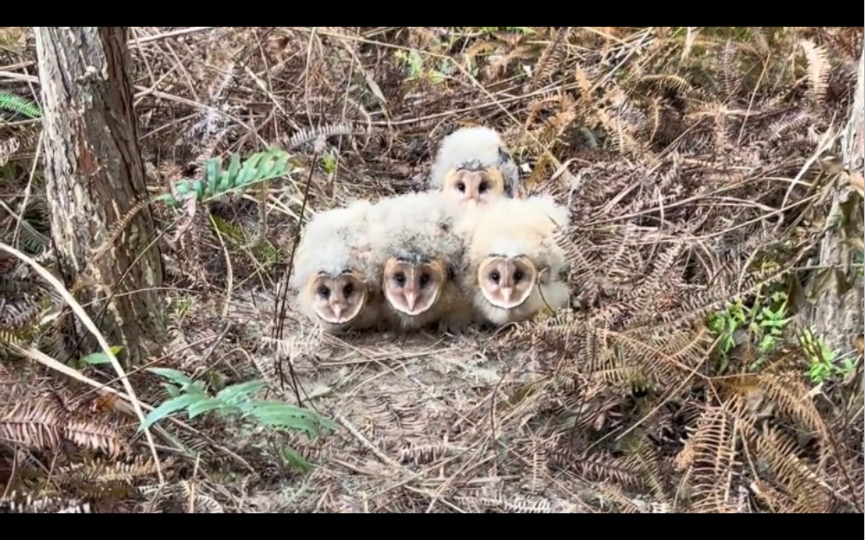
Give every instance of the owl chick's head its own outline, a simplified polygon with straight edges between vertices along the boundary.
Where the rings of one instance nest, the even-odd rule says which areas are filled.
[[[361,277],[353,272],[349,271],[334,275],[324,272],[320,272],[309,281],[307,291],[312,297],[312,306],[316,315],[324,321],[331,324],[346,324],[354,320],[360,313],[366,304],[368,293],[367,287]]]
[[[479,289],[486,300],[495,307],[506,309],[512,309],[520,306],[529,298],[536,285],[538,272],[535,266],[529,258],[522,255],[511,257],[500,255],[492,255],[485,258],[479,265],[477,275]]]
[[[498,133],[492,129],[478,126],[458,129],[443,139],[430,172],[429,183],[433,189],[453,193],[462,200],[485,203],[499,196],[514,197],[519,181],[519,171]]]
[[[478,160],[470,160],[450,169],[445,176],[441,186],[442,191],[457,198],[460,202],[475,205],[485,204],[497,198],[504,196],[510,196],[501,168],[496,165],[485,166]]]
[[[384,266],[382,288],[386,299],[393,309],[409,316],[416,316],[425,312],[435,305],[441,293],[443,285],[448,278],[447,266],[441,261],[436,258],[430,258],[402,255],[389,257]]]

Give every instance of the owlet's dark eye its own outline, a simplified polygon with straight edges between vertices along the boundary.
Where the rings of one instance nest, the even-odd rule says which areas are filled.
[[[425,273],[420,276],[420,278],[419,282],[421,287],[425,286],[429,283],[430,279],[430,275]]]
[[[483,193],[487,191],[489,187],[489,184],[486,182],[481,182],[478,188],[479,193]]]
[[[524,273],[522,271],[518,270],[514,272],[513,276],[514,282],[518,282],[524,277]]]
[[[354,290],[354,286],[351,284],[346,284],[343,288],[343,295],[346,297],[350,296]]]
[[[394,280],[397,284],[401,286],[405,283],[405,274],[401,272],[396,274],[395,273]]]
[[[464,182],[460,182],[456,185],[457,189],[461,192],[464,192],[466,187]]]
[[[330,295],[330,290],[327,286],[321,285],[317,290],[318,295],[319,295],[325,299],[328,299]]]
[[[491,280],[495,283],[498,283],[501,277],[499,272],[497,271],[492,271],[489,276]]]

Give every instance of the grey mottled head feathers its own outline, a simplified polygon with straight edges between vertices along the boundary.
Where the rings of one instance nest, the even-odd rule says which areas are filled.
[[[441,189],[444,179],[448,172],[454,169],[481,170],[496,166],[501,171],[504,181],[505,192],[509,197],[513,197],[519,182],[519,171],[511,156],[497,132],[485,127],[471,127],[457,130],[444,138],[440,146],[429,176],[429,188],[434,189]]]
[[[305,283],[313,276],[321,272],[335,276],[347,271],[357,271],[365,281],[372,277],[372,266],[360,264],[357,254],[368,251],[367,222],[366,215],[371,206],[367,201],[359,200],[346,207],[328,210],[315,215],[301,232],[301,239],[295,258],[291,282],[293,286],[298,287]]]

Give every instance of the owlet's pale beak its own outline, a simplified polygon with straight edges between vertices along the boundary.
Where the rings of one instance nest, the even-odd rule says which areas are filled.
[[[410,310],[414,310],[417,299],[417,293],[413,291],[405,291],[404,293],[407,304]]]
[[[510,302],[513,291],[514,290],[510,287],[504,287],[500,289],[500,292],[505,302]]]

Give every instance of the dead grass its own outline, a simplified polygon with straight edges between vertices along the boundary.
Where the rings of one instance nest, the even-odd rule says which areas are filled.
[[[0,408],[0,470],[9,503],[29,494],[47,506],[119,511],[436,512],[863,511],[861,349],[844,345],[860,360],[854,374],[815,387],[805,376],[808,355],[794,343],[774,347],[760,370],[748,371],[759,352],[740,337],[725,368],[715,362],[716,336],[705,327],[706,318],[738,294],[750,302],[775,290],[794,297],[820,277],[809,262],[824,230],[826,190],[840,177],[827,158],[838,155],[837,135],[847,118],[862,41],[862,29],[586,28],[482,29],[396,28],[135,28],[132,43],[142,148],[153,190],[165,190],[181,176],[193,177],[209,157],[253,153],[273,143],[287,147],[312,176],[307,215],[358,197],[380,197],[420,188],[438,142],[457,126],[472,123],[498,128],[524,170],[525,192],[550,192],[573,210],[571,228],[562,239],[570,249],[576,310],[493,334],[470,329],[465,335],[369,335],[340,339],[320,334],[290,311],[280,346],[297,379],[276,361],[274,304],[301,212],[306,172],[200,211],[179,241],[161,243],[170,276],[165,293],[170,302],[169,355],[151,363],[223,384],[263,377],[279,398],[313,407],[339,424],[336,434],[320,440],[253,430],[207,417],[162,422],[155,432],[169,485],[158,492],[145,446],[131,437],[137,422],[119,401],[21,362],[0,362],[1,395],[30,409]],[[16,240],[32,254],[47,249],[46,210],[40,175],[31,173],[40,124],[11,116],[0,124],[0,142],[15,140],[2,190],[4,228],[24,215]],[[0,306],[3,337],[32,328],[44,353],[65,362],[71,355],[67,316],[37,328],[49,291],[11,290]],[[34,50],[27,34],[0,28],[0,79],[5,87],[38,102]],[[140,372],[130,376],[140,400],[155,406],[167,399],[154,377]],[[305,475],[287,466],[280,455],[290,445],[314,465]],[[0,258],[2,272],[27,283],[29,274],[14,261]],[[122,444],[134,447],[108,465],[98,453]],[[111,377],[89,366],[80,373],[104,385]],[[160,207],[161,227],[171,227],[177,217]]]

